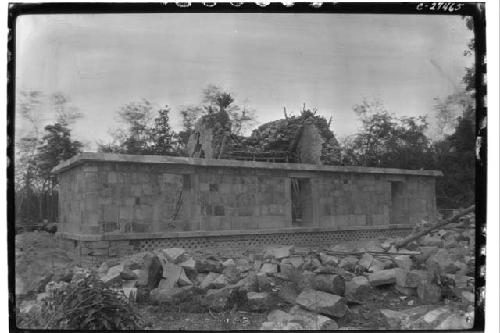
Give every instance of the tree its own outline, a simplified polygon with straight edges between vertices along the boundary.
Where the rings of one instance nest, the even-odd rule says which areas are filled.
[[[436,111],[437,126],[439,130],[439,136],[442,137],[452,134],[455,129],[458,125],[459,119],[466,119],[473,120],[474,116],[474,99],[472,94],[466,91],[462,91],[457,93],[449,95],[445,99],[435,98],[436,103],[434,107]]]
[[[349,140],[344,140],[344,146],[342,150],[342,164],[378,167],[387,167],[409,169],[419,169],[428,167],[432,162],[431,146],[430,141],[425,134],[428,124],[425,117],[397,117],[390,115],[380,101],[369,102],[365,100],[362,104],[356,105],[354,109],[362,124],[361,132]]]
[[[117,113],[119,122],[125,125],[125,128],[118,129],[111,132],[113,138],[113,142],[109,144],[99,144],[98,150],[102,152],[107,152],[131,154],[148,154],[152,145],[151,136],[151,129],[150,125],[152,118],[152,103],[145,99],[140,100],[142,101],[131,102],[120,107]]]
[[[235,104],[235,97],[234,93],[226,91],[216,85],[210,84],[203,91],[203,107],[208,114],[215,112],[226,112],[230,118],[232,135],[241,135],[245,131],[256,124],[255,117],[255,110],[248,108],[246,105],[242,106]]]
[[[180,149],[178,135],[171,128],[169,122],[170,108],[167,106],[159,109],[155,118],[153,118],[153,104],[144,98],[142,101],[129,103],[121,107],[118,112],[119,121],[126,127],[110,132],[113,138],[113,142],[106,144],[102,143],[98,144],[98,151],[109,153],[165,155],[178,155]]]
[[[475,71],[473,66],[465,69],[465,73],[462,79],[464,86],[463,90],[448,97],[436,105],[437,119],[443,119],[444,124],[451,130],[446,132],[444,138],[434,143],[435,159],[435,168],[442,170],[444,176],[437,179],[436,186],[438,207],[457,208],[468,206],[475,201],[475,158],[476,142],[475,105],[474,101],[475,95]],[[470,39],[463,56],[471,56],[475,46],[474,39]],[[473,30],[473,18],[465,18],[466,26],[469,30]]]
[[[51,170],[61,162],[70,158],[80,152],[83,146],[81,142],[71,139],[71,130],[66,126],[59,123],[45,126],[46,133],[42,139],[41,145],[38,149],[38,153],[36,158],[41,177],[48,182],[51,178]]]
[[[47,125],[45,129],[46,134],[42,138],[36,158],[36,163],[39,176],[42,182],[41,194],[46,208],[46,212],[45,216],[50,220],[55,220],[55,213],[53,209],[46,207],[54,207],[54,199],[56,183],[56,178],[52,177],[51,170],[61,162],[70,158],[79,153],[83,147],[82,143],[76,140],[72,140],[70,129],[65,125],[58,123]],[[43,202],[40,199],[40,204]]]
[[[250,108],[245,105],[241,106],[235,104],[235,94],[224,90],[218,86],[210,84],[202,91],[202,99],[200,105],[190,105],[181,108],[180,113],[182,118],[183,130],[179,132],[179,136],[183,144],[186,145],[190,136],[193,132],[196,121],[204,115],[218,113],[227,113],[231,124],[231,131],[233,135],[239,136],[256,124],[255,118],[255,110]]]
[[[154,120],[154,125],[151,131],[152,140],[153,142],[152,153],[160,155],[169,155],[176,154],[178,150],[178,144],[177,135],[173,131],[170,126],[169,121],[169,117],[170,109],[166,106],[158,111],[158,116]]]
[[[74,124],[77,120],[83,117],[83,114],[75,106],[69,105],[69,98],[62,93],[58,92],[51,95],[51,100],[56,116],[55,122],[60,124],[64,126],[70,126]]]

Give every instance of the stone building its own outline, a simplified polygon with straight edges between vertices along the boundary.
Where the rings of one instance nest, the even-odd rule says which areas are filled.
[[[315,245],[341,240],[368,238],[384,235],[394,236],[408,233],[414,225],[422,220],[433,221],[436,215],[435,177],[442,175],[439,171],[409,170],[284,163],[278,163],[157,156],[82,153],[58,165],[53,171],[59,178],[59,235],[65,244],[82,255],[111,256],[163,246],[180,246],[188,248],[210,246],[257,246],[267,243]]]

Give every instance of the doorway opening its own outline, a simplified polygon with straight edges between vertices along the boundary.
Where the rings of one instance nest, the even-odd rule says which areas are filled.
[[[312,216],[313,212],[312,207],[312,191],[311,182],[309,178],[291,178],[291,196],[292,202],[291,206],[292,212],[292,226],[306,226],[311,225],[313,220]]]
[[[408,207],[408,203],[407,198],[405,195],[405,183],[401,181],[391,181],[391,198],[390,221],[391,224],[407,224],[409,220]]]

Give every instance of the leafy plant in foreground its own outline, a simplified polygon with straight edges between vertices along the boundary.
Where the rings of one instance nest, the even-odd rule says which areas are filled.
[[[108,329],[140,329],[143,325],[143,321],[135,309],[129,302],[123,292],[115,290],[105,286],[103,282],[91,275],[62,288],[54,290],[51,296],[43,300],[44,304],[43,309],[46,320],[44,327],[51,329],[93,329],[97,330]]]

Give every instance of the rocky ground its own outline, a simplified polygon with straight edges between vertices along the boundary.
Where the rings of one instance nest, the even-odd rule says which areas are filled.
[[[255,253],[238,253],[228,254],[201,252],[190,253],[182,248],[169,248],[135,254],[127,257],[109,260],[98,267],[78,267],[73,259],[55,248],[48,235],[20,234],[16,240],[16,279],[22,286],[16,289],[19,312],[26,313],[39,311],[39,301],[54,289],[70,282],[75,273],[83,270],[95,274],[107,284],[121,290],[137,305],[149,329],[223,330],[242,329],[465,329],[473,326],[475,293],[474,286],[474,217],[470,215],[444,229],[439,229],[401,248],[396,248],[397,239],[385,239],[367,242],[335,244],[326,248],[307,248],[275,245]]]

